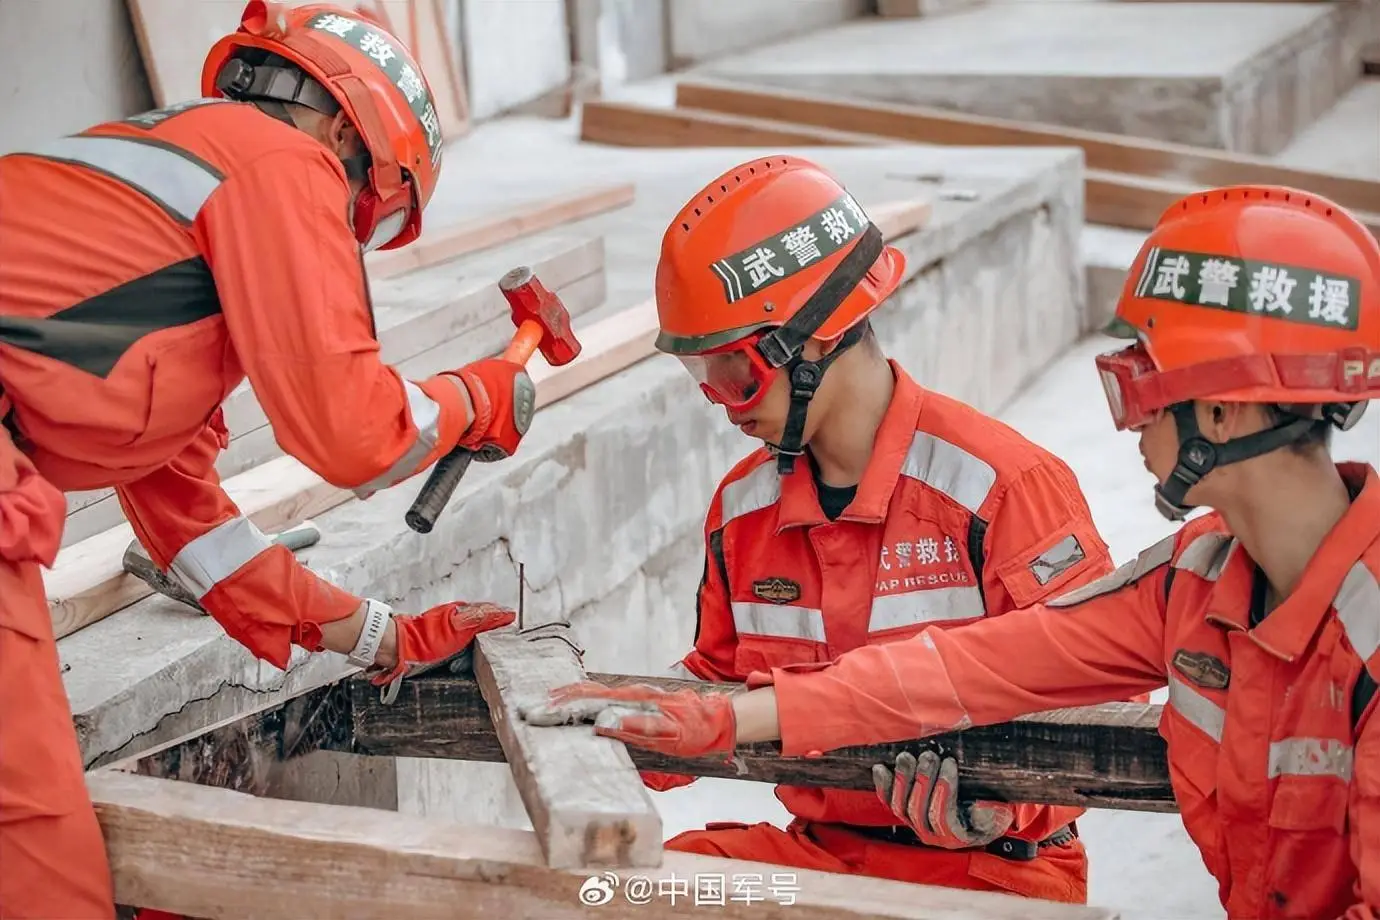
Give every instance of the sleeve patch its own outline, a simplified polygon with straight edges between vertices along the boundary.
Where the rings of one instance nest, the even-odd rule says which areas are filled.
[[[1098,566],[1102,572],[1108,567],[1105,552],[1099,550],[1100,542],[1087,524],[1080,522],[1071,529],[1058,531],[1031,547],[1025,552],[1003,561],[997,569],[997,574],[1018,608],[1027,607],[1080,580],[1083,575]]]

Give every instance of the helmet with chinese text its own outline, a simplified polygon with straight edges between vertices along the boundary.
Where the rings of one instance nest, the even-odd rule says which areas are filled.
[[[865,318],[899,286],[906,265],[902,253],[884,243],[880,231],[837,179],[812,162],[785,155],[759,158],[729,170],[705,186],[676,215],[663,237],[654,288],[659,321],[658,350],[678,356],[711,401],[745,412],[758,403],[782,368],[789,375],[792,396],[782,443],[775,445],[782,472],[789,472],[800,445],[807,406],[830,364],[862,338]],[[812,338],[828,352],[815,360],[804,360],[803,349]]]
[[[1193,400],[1264,403],[1280,407],[1289,418],[1277,427],[1206,450],[1206,469],[1188,471],[1199,478],[1210,468],[1273,450],[1305,435],[1315,420],[1326,418],[1343,429],[1355,423],[1367,400],[1380,396],[1380,245],[1366,227],[1336,203],[1301,190],[1273,186],[1231,186],[1194,193],[1168,207],[1144,243],[1129,272],[1108,334],[1136,340],[1133,346],[1097,358],[1100,373],[1117,428],[1136,429],[1165,409],[1176,409],[1182,443],[1193,442],[1183,467],[1202,467],[1205,450],[1187,407]]]
[[[433,93],[422,70],[401,42],[365,13],[323,4],[296,5],[268,0],[248,0],[238,30],[220,39],[209,51],[202,71],[202,94],[242,100],[301,104],[331,116],[343,110],[365,145],[368,154],[343,162],[348,175],[365,180],[364,190],[355,198],[353,219],[356,237],[365,249],[396,249],[414,241],[420,233],[422,213],[436,187],[441,167],[443,140]]]

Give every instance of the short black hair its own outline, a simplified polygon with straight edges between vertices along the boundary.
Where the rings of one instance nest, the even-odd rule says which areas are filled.
[[[1287,408],[1278,404],[1263,404],[1262,407],[1269,425],[1275,427],[1295,420],[1300,417],[1312,418],[1313,422],[1304,435],[1290,444],[1289,449],[1296,453],[1305,454],[1319,448],[1330,450],[1334,425],[1321,410],[1319,406],[1290,404]]]

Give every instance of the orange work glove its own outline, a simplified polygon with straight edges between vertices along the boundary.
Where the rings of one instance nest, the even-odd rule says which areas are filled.
[[[948,849],[964,849],[985,846],[1004,834],[1014,821],[1014,809],[1009,804],[987,801],[960,801],[958,797],[958,769],[956,759],[925,750],[917,757],[903,752],[897,756],[894,773],[884,765],[873,765],[873,778],[878,795],[897,817],[912,829],[923,844]]]
[[[655,791],[667,791],[692,784],[698,778],[690,775],[652,771],[639,771],[639,775],[645,786]]]
[[[450,372],[464,383],[474,410],[474,419],[456,445],[475,452],[474,460],[492,462],[512,456],[529,427],[535,410],[536,389],[523,365],[497,356],[479,360]]]
[[[425,673],[445,665],[463,663],[459,656],[468,651],[476,634],[506,626],[516,620],[515,612],[490,603],[451,602],[436,606],[419,615],[393,615],[392,620],[396,626],[397,665],[390,669],[371,667],[366,672],[372,683],[385,688],[383,702],[390,703],[395,699],[403,679]]]
[[[736,723],[730,695],[725,693],[699,693],[693,690],[671,692],[647,685],[611,687],[595,682],[584,682],[554,689],[546,703],[527,708],[522,713],[524,720],[533,725],[559,725],[593,721],[597,734],[670,756],[690,758],[711,754],[731,754],[736,742]]]

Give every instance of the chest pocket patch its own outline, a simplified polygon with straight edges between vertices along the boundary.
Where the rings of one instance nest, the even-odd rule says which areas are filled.
[[[1173,655],[1172,664],[1181,676],[1193,684],[1206,689],[1219,690],[1227,688],[1230,680],[1230,670],[1222,660],[1208,653],[1179,649]]]

